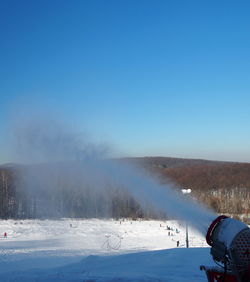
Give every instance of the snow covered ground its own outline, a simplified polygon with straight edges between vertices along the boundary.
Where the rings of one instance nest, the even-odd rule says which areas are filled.
[[[175,221],[133,221],[99,220],[95,219],[89,220],[63,219],[61,220],[24,220],[20,221],[10,220],[0,220],[0,281],[134,281],[207,281],[205,273],[199,270],[199,265],[213,265],[208,247],[203,236],[189,228],[190,249],[185,248],[185,226]],[[181,243],[177,249],[177,241]],[[3,236],[6,231],[7,239]]]

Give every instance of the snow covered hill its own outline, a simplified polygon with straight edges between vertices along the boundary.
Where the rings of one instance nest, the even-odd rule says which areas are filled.
[[[206,275],[198,269],[201,264],[209,265],[213,264],[209,253],[209,249],[202,235],[189,228],[190,249],[185,249],[185,226],[175,221],[131,221],[99,220],[95,219],[87,220],[64,219],[62,220],[28,220],[16,221],[12,220],[0,221],[0,281],[177,281],[206,281]],[[2,235],[7,232],[7,239]],[[177,240],[180,244],[177,249]]]

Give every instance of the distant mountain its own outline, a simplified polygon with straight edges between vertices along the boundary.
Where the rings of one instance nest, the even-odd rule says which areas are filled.
[[[250,223],[250,163],[212,161],[196,159],[189,159],[162,157],[143,157],[141,158],[126,158],[125,161],[135,164],[161,176],[161,182],[164,183],[169,181],[169,179],[175,183],[177,189],[191,189],[192,191],[191,196],[199,202],[201,202],[210,207],[217,212],[223,214],[228,214],[244,221]]]
[[[135,157],[118,159],[119,161],[133,164],[135,166],[141,167],[160,176],[160,180],[162,184],[170,182],[169,180],[176,184],[176,189],[181,189],[183,188],[192,190],[191,196],[197,200],[209,206],[219,213],[227,213],[237,217],[244,215],[247,221],[250,214],[250,163],[245,163],[214,161],[197,159],[173,158],[169,157]],[[17,177],[26,165],[10,163],[0,166],[0,218],[14,217],[20,214],[21,209],[21,216],[33,216],[36,214],[37,206],[41,200],[24,193],[17,184]],[[54,191],[54,196],[43,194],[49,199],[55,201],[54,205],[59,211],[64,206],[73,214],[78,216],[94,216],[98,213],[98,209],[94,209],[95,214],[93,215],[93,205],[98,207],[97,202],[100,201],[100,207],[104,204],[101,196],[92,203],[93,197],[85,186],[80,195],[71,193],[67,183],[62,182],[59,190],[51,189],[50,192]],[[109,201],[112,208],[112,214],[114,217],[125,216],[137,216],[141,214],[141,210],[137,203],[127,195],[121,195],[113,193],[114,198]],[[43,179],[47,178],[46,171],[43,167],[49,164],[37,164],[35,168],[46,174]],[[59,163],[67,168],[71,168],[74,163]],[[64,217],[70,215],[62,213]],[[29,198],[29,205],[26,203]],[[129,207],[125,206],[129,203]]]
[[[161,169],[172,168],[186,167],[195,166],[214,166],[232,164],[246,164],[248,163],[233,162],[223,161],[219,161],[200,159],[178,158],[171,157],[151,156],[147,156],[143,157],[129,157],[121,158],[118,160],[124,161],[147,168],[157,168]],[[0,165],[0,168],[12,168],[26,166],[22,164],[12,163],[7,163],[5,164]]]
[[[191,189],[200,190],[225,189],[240,187],[249,188],[250,192],[250,163],[225,162],[221,161],[214,161],[197,159],[173,158],[169,157],[140,157],[136,158],[125,158],[126,161],[158,173],[173,180],[182,187],[186,187]]]
[[[211,166],[216,165],[221,165],[233,163],[234,162],[214,161],[207,160],[201,159],[193,159],[181,158],[165,157],[155,156],[149,157],[145,156],[147,157],[139,157],[123,158],[123,160],[125,160],[135,164],[138,164],[146,168],[158,168],[163,169],[170,168],[185,167],[207,165]]]

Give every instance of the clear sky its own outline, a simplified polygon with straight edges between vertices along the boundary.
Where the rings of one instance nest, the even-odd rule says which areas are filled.
[[[8,122],[16,108],[39,110],[56,112],[71,123],[80,131],[86,130],[96,142],[107,142],[113,145],[119,154],[126,156],[153,156],[151,155],[242,161],[250,161],[250,1],[233,0],[171,0],[158,1],[154,0],[119,0],[78,0],[32,0],[0,1],[0,162],[11,161],[6,152],[4,137],[9,134]]]

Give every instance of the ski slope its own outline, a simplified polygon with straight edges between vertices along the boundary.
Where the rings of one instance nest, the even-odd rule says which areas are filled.
[[[209,249],[202,235],[189,228],[189,242],[190,248],[186,249],[185,240],[186,234],[185,225],[175,221],[161,221],[101,220],[95,219],[87,220],[64,219],[60,220],[0,220],[0,281],[134,281],[206,281],[205,273],[198,270],[201,264],[212,265],[213,263],[209,254]],[[3,237],[5,231],[8,238]],[[181,242],[177,249],[177,241]]]

